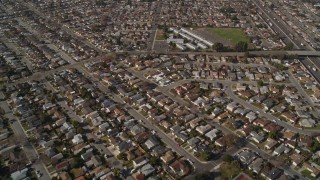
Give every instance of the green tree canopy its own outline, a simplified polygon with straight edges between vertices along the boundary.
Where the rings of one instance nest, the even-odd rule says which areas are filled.
[[[246,42],[241,41],[239,42],[235,45],[235,50],[239,52],[243,52],[247,51],[248,47],[248,43]]]
[[[219,42],[218,42],[216,43],[215,43],[213,47],[217,52],[221,52],[225,50],[225,48],[223,44]]]
[[[223,156],[222,160],[225,162],[231,163],[234,159],[231,155],[227,154]]]

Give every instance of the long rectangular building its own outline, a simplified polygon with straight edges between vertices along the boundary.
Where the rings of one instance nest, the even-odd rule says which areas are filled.
[[[206,40],[198,35],[184,28],[181,28],[181,31],[186,34],[198,40],[211,47],[214,45],[211,41]]]

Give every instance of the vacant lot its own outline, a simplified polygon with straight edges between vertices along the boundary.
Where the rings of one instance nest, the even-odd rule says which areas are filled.
[[[162,29],[158,29],[157,32],[156,36],[156,40],[165,40],[166,38],[165,33]]]
[[[156,40],[154,43],[153,50],[156,52],[161,53],[165,53],[167,52],[169,47],[166,41],[164,41]]]
[[[249,43],[249,39],[248,38],[245,34],[243,30],[238,28],[207,28],[206,30],[210,33],[216,36],[218,36],[225,39],[229,41],[231,41],[232,44],[235,44],[241,41]]]

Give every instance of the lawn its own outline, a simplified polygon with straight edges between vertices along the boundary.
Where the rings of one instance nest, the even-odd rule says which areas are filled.
[[[237,130],[233,127],[231,120],[232,119],[228,119],[223,125],[232,131],[233,131]]]
[[[302,172],[301,170],[301,173],[303,176],[308,178],[312,180],[315,179],[317,179],[311,176],[311,172],[307,170],[303,170]]]
[[[25,122],[24,122],[22,124],[21,122],[23,129],[24,127],[25,132],[26,131],[30,129],[29,125]]]
[[[55,167],[54,166],[51,166],[47,167],[47,169],[50,174],[54,172],[55,171]]]
[[[156,36],[156,40],[166,40],[166,36],[164,31],[160,29],[160,30],[157,31]]]
[[[230,41],[234,44],[235,44],[241,41],[246,42],[249,44],[249,39],[245,34],[243,30],[239,28],[207,28],[208,32],[216,35],[222,38],[226,39]]]
[[[140,113],[140,114],[146,117],[147,117],[148,114],[146,114],[148,113],[142,110],[138,112]]]
[[[71,171],[74,176],[74,177],[78,177],[83,175],[84,173],[82,168],[75,168],[71,170]]]
[[[239,166],[241,166],[236,162],[234,161],[230,163],[226,163],[226,162],[221,165],[219,169],[220,169],[221,177],[221,179],[233,179],[235,177],[242,171]]]
[[[263,107],[260,103],[254,102],[251,103],[251,104],[262,110],[263,108]]]
[[[319,130],[320,129],[320,125],[316,125],[315,127],[303,127],[306,129],[313,129],[317,130],[318,129]]]
[[[103,142],[108,143],[110,142],[109,138],[106,136],[104,136],[100,138]]]

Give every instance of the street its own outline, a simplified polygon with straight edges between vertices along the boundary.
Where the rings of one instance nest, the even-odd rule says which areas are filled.
[[[183,148],[179,147],[176,142],[155,125],[153,124],[147,119],[130,106],[130,109],[128,110],[129,114],[137,120],[141,120],[144,122],[144,126],[150,129],[151,130],[156,130],[158,135],[161,139],[164,142],[172,149],[180,155],[190,159],[195,163],[196,170],[202,170],[200,171],[207,169],[208,171],[211,167],[216,165],[214,162],[206,163],[200,161],[188,152]],[[120,104],[126,103],[116,94],[110,92],[109,94],[113,101],[118,102]],[[98,86],[102,92],[109,92],[109,89],[104,85],[100,82],[99,81],[99,86]],[[92,77],[89,72],[86,71],[82,68],[77,69],[79,70],[85,74],[87,78],[91,78],[92,80]],[[210,166],[207,165],[210,164]]]
[[[5,111],[6,112],[5,117],[9,119],[15,119],[15,120],[11,125],[11,127],[15,135],[19,140],[23,148],[22,148],[25,153],[27,157],[30,161],[35,161],[35,163],[31,165],[35,170],[36,171],[40,171],[42,175],[43,176],[38,179],[42,180],[46,180],[51,179],[51,177],[45,166],[40,159],[39,161],[38,159],[39,155],[31,143],[27,140],[27,136],[18,118],[15,117],[9,107],[6,101],[2,101],[1,100],[0,105]]]
[[[242,105],[254,111],[259,111],[261,115],[265,117],[269,120],[276,119],[277,124],[281,125],[281,126],[293,131],[296,132],[309,135],[315,133],[312,131],[308,131],[299,129],[292,126],[278,119],[272,115],[268,113],[266,113],[260,109],[241,99],[234,94],[232,90],[232,84],[237,83],[232,81],[228,81],[224,81],[225,92],[230,98]],[[207,123],[215,127],[220,130],[226,134],[233,134],[237,137],[239,135],[225,127],[211,121],[205,114],[201,113],[199,113],[198,108],[192,105],[191,106],[191,110],[192,112],[197,114],[200,118],[205,119],[207,119]],[[172,99],[176,102],[178,102],[182,105],[186,106],[190,106],[190,104],[174,95],[169,92],[170,88],[167,88],[158,86],[156,89]],[[253,150],[260,153],[263,158],[266,159],[273,159],[273,157],[269,155],[262,150],[258,148],[247,140],[243,140],[244,147],[245,147]],[[285,173],[291,176],[291,177],[298,176],[303,179],[301,175],[293,170],[289,167],[286,166],[282,169],[284,169]],[[136,76],[142,80],[152,82],[152,81],[147,80],[143,75],[138,72],[128,69],[128,71],[132,73]],[[230,153],[234,153],[234,151],[230,150],[228,150],[228,154]],[[215,170],[214,169],[214,165],[212,168],[211,166],[211,171]],[[176,83],[180,84],[181,82],[180,81],[173,83],[175,84]],[[212,82],[212,80],[207,80],[208,82]],[[219,164],[220,163],[216,163],[215,166]],[[198,164],[195,166],[197,167],[200,165]],[[194,79],[195,82],[198,79]],[[153,127],[156,128],[156,126]],[[203,80],[198,80],[201,81]]]
[[[173,137],[166,133],[161,129],[151,120],[147,118],[131,105],[127,103],[119,96],[109,90],[108,86],[102,83],[100,76],[95,76],[84,67],[85,62],[92,62],[101,60],[106,51],[94,45],[92,40],[70,28],[64,22],[52,20],[54,18],[47,16],[45,11],[31,4],[30,2],[18,1],[30,10],[45,20],[47,24],[54,25],[61,34],[67,34],[73,43],[78,42],[77,46],[82,46],[88,49],[94,50],[102,56],[88,58],[79,62],[72,58],[69,54],[63,51],[54,44],[46,45],[55,52],[55,56],[59,56],[70,64],[52,70],[37,72],[28,77],[24,77],[6,85],[13,85],[34,80],[42,80],[49,90],[59,92],[45,78],[63,70],[70,68],[75,68],[95,84],[101,92],[119,104],[124,105],[129,114],[135,119],[141,122],[144,126],[150,130],[154,130],[159,138],[170,148],[181,156],[192,161],[196,173],[207,171],[213,171],[217,169],[218,165],[222,163],[222,157],[206,162],[201,161],[193,155],[193,153],[180,146]],[[148,28],[146,38],[146,49],[141,49],[141,51],[133,51],[115,52],[119,55],[135,55],[137,56],[146,54],[157,55],[163,54],[183,57],[191,54],[195,55],[214,56],[247,56],[251,55],[260,56],[285,55],[297,55],[301,58],[299,60],[318,82],[320,82],[320,53],[314,49],[290,27],[286,23],[282,18],[275,13],[268,7],[264,6],[265,1],[259,0],[252,0],[258,9],[259,16],[266,23],[271,30],[273,35],[279,35],[283,40],[282,44],[288,45],[292,43],[294,50],[288,51],[261,51],[239,52],[186,52],[173,51],[164,53],[159,50],[155,50],[154,45],[160,21],[163,3],[162,1],[157,1],[153,2],[156,7],[150,16],[152,22]],[[193,81],[209,83],[216,82],[222,83],[224,87],[223,91],[228,97],[242,106],[283,127],[294,132],[311,136],[320,134],[320,129],[301,129],[290,124],[242,99],[234,93],[232,86],[238,83],[257,85],[256,81],[240,81],[205,79],[186,79],[173,82],[166,86],[159,86],[156,82],[151,79],[147,79],[144,75],[146,72],[156,70],[151,68],[144,71],[137,71],[132,68],[126,68],[125,70],[129,72],[142,81],[155,84],[155,89],[181,106],[186,108],[198,118],[203,120],[205,124],[208,124],[223,132],[225,135],[230,134],[242,138],[239,143],[219,155],[228,154],[233,155],[243,148],[248,148],[254,151],[267,161],[272,162],[281,162],[277,158],[270,155],[265,151],[254,144],[249,139],[241,137],[232,130],[225,126],[216,123],[212,117],[202,112],[200,108],[170,92],[174,88],[185,83],[189,83]],[[40,179],[46,180],[51,178],[50,174],[43,162],[39,159],[39,155],[34,146],[28,140],[27,134],[22,127],[21,122],[13,113],[6,101],[1,101],[0,105],[6,112],[5,117],[15,120],[11,125],[13,131],[18,140],[17,145],[21,144],[23,150],[26,154],[29,160],[35,162],[32,166],[36,171],[40,171],[43,175]],[[300,96],[314,109],[318,104],[313,102],[301,85],[292,72],[289,72],[289,76],[290,83],[281,83],[271,82],[268,84],[281,85],[288,85],[296,87]],[[0,38],[8,48],[19,54],[24,55],[21,59],[32,72],[34,68],[26,52],[22,52],[23,48],[19,48],[13,43],[6,38]],[[22,18],[14,18],[24,28],[40,40],[46,36],[40,33],[29,24],[30,21],[26,21]],[[227,71],[232,71],[239,67],[267,67],[271,69],[271,66],[262,64],[256,64],[212,63],[208,62],[207,64],[214,65],[223,65],[234,66]],[[83,120],[66,104],[66,100],[57,102],[67,113],[70,118],[79,122]],[[95,147],[102,153],[108,156],[113,154],[114,151],[107,148],[105,144],[95,143],[90,144]],[[304,179],[301,175],[292,168],[286,165],[280,167],[285,173],[293,177],[297,177]],[[112,168],[123,168],[122,162],[115,157],[109,157],[110,163]],[[198,60],[202,62],[192,62],[191,65],[203,65],[202,60]],[[96,133],[93,138],[100,139],[99,133]]]

